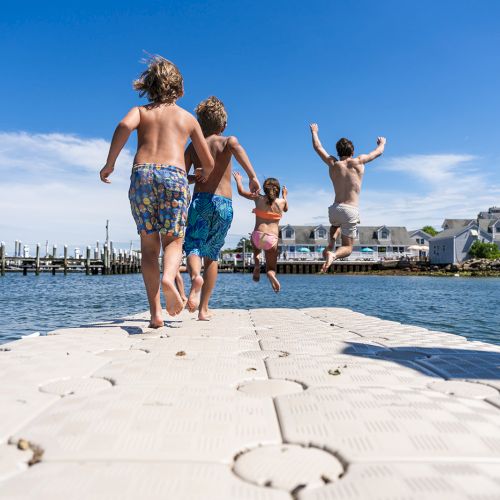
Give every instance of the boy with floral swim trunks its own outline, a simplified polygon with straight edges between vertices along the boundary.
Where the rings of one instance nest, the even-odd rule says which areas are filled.
[[[235,136],[225,137],[221,135],[227,125],[227,114],[223,104],[218,98],[212,96],[198,104],[196,111],[197,117],[215,162],[214,169],[205,183],[196,182],[192,201],[189,211],[184,247],[187,258],[188,269],[191,279],[191,289],[188,297],[187,308],[191,313],[199,309],[198,320],[210,320],[210,315],[208,307],[210,297],[216,282],[218,270],[218,259],[233,217],[231,179],[231,160],[233,155],[248,175],[250,191],[257,196],[260,186],[253,168],[245,151]],[[193,143],[185,151],[185,163],[188,173],[191,165],[199,168],[202,164]],[[204,273],[201,277],[202,257],[204,262]]]
[[[190,197],[183,151],[189,137],[200,160],[196,175],[199,182],[207,178],[214,166],[214,161],[199,125],[193,116],[175,103],[183,94],[183,79],[177,67],[171,62],[159,56],[155,56],[149,62],[148,67],[134,83],[134,88],[139,91],[141,97],[147,95],[150,103],[132,108],[118,125],[113,136],[106,164],[99,173],[103,182],[110,183],[109,177],[113,171],[116,160],[132,131],[137,130],[138,144],[131,175],[129,195],[132,212],[141,238],[142,272],[149,303],[151,316],[150,327],[157,328],[164,326],[160,298],[160,270],[158,261],[161,247],[163,251],[163,275],[161,283],[167,304],[167,313],[173,316],[179,314],[183,308],[183,301],[175,285],[175,280],[182,257],[182,245]]]
[[[360,192],[366,164],[383,154],[386,142],[384,137],[377,137],[377,146],[370,154],[364,154],[354,157],[354,145],[349,139],[342,138],[336,143],[336,147],[339,159],[331,155],[323,148],[318,135],[318,125],[314,123],[310,125],[312,137],[313,148],[320,157],[329,167],[329,173],[335,192],[335,203],[329,207],[329,218],[331,223],[329,244],[324,251],[325,262],[322,268],[322,272],[326,273],[335,259],[345,258],[351,254],[354,242],[357,235],[357,227],[360,222],[358,205]],[[340,231],[342,246],[334,251],[335,243]]]

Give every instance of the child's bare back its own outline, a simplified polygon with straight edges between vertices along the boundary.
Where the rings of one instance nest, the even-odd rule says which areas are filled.
[[[196,127],[196,120],[190,113],[175,104],[149,104],[135,108],[130,112],[135,114],[139,122],[137,129],[138,145],[134,163],[152,163],[173,165],[185,169],[184,160],[184,146]]]
[[[206,182],[202,183],[196,183],[194,192],[208,192],[228,198],[232,198],[231,178],[232,164],[232,159],[234,147],[238,142],[235,137],[227,137],[216,135],[210,135],[206,140],[215,164],[212,172]],[[201,168],[202,165],[191,143],[186,152],[186,157],[190,158],[195,169]]]
[[[335,194],[335,203],[343,203],[351,205],[358,206],[359,202],[359,198],[365,167],[363,163],[359,161],[359,158],[349,158],[342,160],[338,160],[329,165],[329,175],[333,183]]]

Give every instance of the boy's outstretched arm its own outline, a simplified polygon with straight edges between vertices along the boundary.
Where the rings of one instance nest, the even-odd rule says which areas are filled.
[[[108,178],[114,170],[116,159],[126,143],[132,131],[138,127],[140,122],[140,113],[138,107],[133,107],[120,122],[116,128],[112,139],[106,163],[100,172],[100,179],[107,184],[111,182]]]
[[[254,200],[258,197],[258,193],[253,193],[245,190],[242,183],[242,177],[240,173],[236,171],[233,171],[233,176],[236,182],[237,188],[237,190],[240,196],[244,197],[250,200]]]
[[[247,174],[249,179],[249,188],[251,192],[256,194],[260,192],[261,187],[251,163],[245,150],[236,137],[230,136],[227,141],[227,146],[230,150],[239,164],[240,164]]]
[[[192,116],[193,128],[190,135],[194,149],[201,163],[202,168],[195,171],[197,181],[204,182],[207,180],[214,167],[214,160],[210,152],[210,150],[198,122]]]
[[[337,161],[336,158],[331,155],[325,150],[320,141],[318,133],[319,129],[318,125],[316,123],[312,123],[310,126],[312,137],[312,141],[313,147],[316,152],[324,162],[330,166]]]
[[[383,154],[385,147],[386,142],[386,138],[384,137],[378,137],[377,140],[377,148],[368,154],[364,154],[359,156],[358,159],[363,163],[367,163],[375,159]]]

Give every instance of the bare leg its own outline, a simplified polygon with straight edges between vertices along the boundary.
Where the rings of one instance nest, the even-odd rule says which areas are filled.
[[[213,290],[215,286],[218,274],[218,262],[204,257],[204,271],[203,278],[204,280],[201,292],[201,296],[198,319],[201,320],[209,320],[212,315],[209,310],[209,301]]]
[[[184,282],[181,274],[179,270],[176,275],[175,282],[180,295],[184,306],[186,305],[188,299],[185,293]]]
[[[337,259],[348,257],[352,252],[353,250],[354,239],[343,235],[341,237],[342,242],[342,246],[337,249],[335,253]]]
[[[167,311],[169,315],[174,316],[179,314],[182,310],[184,306],[180,295],[175,285],[175,279],[178,272],[182,257],[182,247],[183,239],[178,237],[166,236],[162,236],[163,256],[163,269],[162,286],[167,305]]]
[[[321,272],[326,273],[332,264],[335,259],[338,258],[336,252],[334,252],[335,243],[340,231],[340,227],[332,226],[330,228],[330,236],[328,245],[323,251],[323,257],[325,258],[325,262],[322,268]]]
[[[253,252],[254,262],[253,281],[258,282],[259,282],[260,278],[260,269],[261,265],[260,258],[261,250],[254,247]]]
[[[278,251],[277,247],[272,248],[272,249],[265,251],[266,261],[266,273],[269,280],[274,291],[277,293],[279,292],[281,287],[280,283],[276,277],[277,265]]]
[[[160,296],[160,269],[158,260],[160,252],[160,238],[158,233],[147,234],[143,231],[141,235],[142,273],[148,299],[151,318],[149,327],[158,328],[164,326]]]
[[[193,313],[198,309],[200,301],[200,296],[202,287],[204,282],[201,273],[201,257],[193,254],[188,256],[187,261],[188,270],[190,274],[191,282],[191,287],[186,306],[189,312]]]

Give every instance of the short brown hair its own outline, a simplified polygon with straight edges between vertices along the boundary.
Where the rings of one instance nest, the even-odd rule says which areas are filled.
[[[181,73],[174,63],[156,54],[148,60],[148,67],[133,84],[134,89],[139,91],[139,94],[142,98],[145,94],[152,103],[165,103],[172,104],[178,99],[183,96],[184,91],[183,86],[183,79]]]
[[[211,135],[215,133],[220,133],[225,127],[227,123],[227,114],[223,102],[215,96],[211,96],[199,103],[195,109],[196,114],[204,135],[207,136]]]
[[[278,180],[274,178],[267,178],[264,182],[263,189],[269,204],[270,205],[278,198],[281,190],[280,184]]]
[[[353,144],[349,139],[345,138],[341,138],[336,144],[336,148],[338,156],[341,157],[348,157],[353,155],[354,153],[354,148]]]

